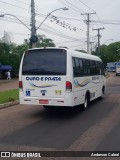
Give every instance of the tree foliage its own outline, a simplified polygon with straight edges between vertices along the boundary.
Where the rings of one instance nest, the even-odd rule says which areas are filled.
[[[3,65],[11,65],[13,67],[12,74],[14,75],[18,74],[19,68],[20,63],[22,55],[24,52],[24,51],[29,47],[23,44],[24,45],[18,45],[18,46],[15,44],[8,44],[1,42],[0,43],[0,63]]]
[[[55,47],[55,45],[52,39],[48,38],[44,35],[38,35],[38,42],[37,47]]]
[[[115,62],[120,60],[120,42],[115,42],[113,43],[112,43],[108,45],[104,45],[100,46],[100,55],[98,55],[97,51],[97,47],[96,50],[91,54],[97,55],[103,60],[104,64],[108,63],[109,62]]]
[[[1,41],[0,42],[0,63],[3,65],[11,65],[13,68],[12,74],[14,75],[18,75],[20,62],[23,54],[29,47],[30,46],[29,44],[29,40],[26,40],[25,38],[24,42],[25,43],[21,45],[17,45],[13,43],[12,44],[8,44]],[[52,39],[48,38],[44,35],[39,35],[38,37],[39,39],[39,43],[38,41],[37,47],[53,47],[56,45],[54,44]]]

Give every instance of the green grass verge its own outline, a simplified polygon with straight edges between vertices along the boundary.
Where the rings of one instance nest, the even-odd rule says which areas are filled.
[[[9,102],[14,101],[19,99],[19,90],[17,89],[12,90],[2,91],[0,93],[0,104],[6,103]]]

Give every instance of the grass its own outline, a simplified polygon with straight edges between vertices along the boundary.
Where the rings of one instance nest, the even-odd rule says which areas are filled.
[[[13,90],[1,91],[0,94],[0,104],[1,104],[14,101],[19,99],[19,90],[17,89],[15,89]]]

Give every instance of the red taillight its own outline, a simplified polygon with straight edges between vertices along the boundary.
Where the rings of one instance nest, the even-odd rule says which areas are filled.
[[[72,89],[72,83],[68,81],[66,81],[66,91],[70,91],[71,93]]]
[[[22,81],[19,81],[19,88],[22,89],[23,87]]]

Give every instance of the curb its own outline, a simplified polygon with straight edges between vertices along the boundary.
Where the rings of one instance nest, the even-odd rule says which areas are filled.
[[[7,102],[9,103],[0,104],[0,109],[2,109],[14,106],[14,105],[18,105],[19,104],[19,100],[15,100],[17,101]]]

